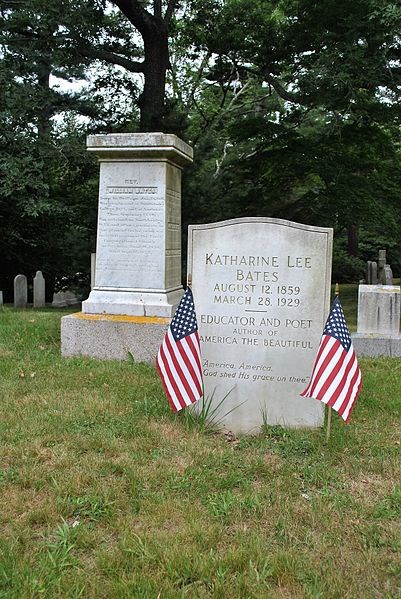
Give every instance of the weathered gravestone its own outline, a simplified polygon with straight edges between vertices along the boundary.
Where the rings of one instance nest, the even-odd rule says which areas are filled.
[[[378,282],[378,271],[377,262],[373,261],[368,261],[367,263],[366,276],[366,283],[369,285],[376,285]]]
[[[37,271],[35,276],[33,280],[33,308],[40,308],[45,307],[45,280],[41,271]]]
[[[212,400],[212,409],[216,409],[215,420],[221,420],[221,425],[235,432],[257,433],[263,424],[276,424],[294,427],[316,427],[323,424],[324,407],[318,400],[301,398],[299,394],[307,385],[330,306],[330,285],[332,250],[332,230],[303,225],[283,220],[266,218],[247,218],[189,227],[188,256],[188,279],[192,285],[201,343],[203,373],[206,401]]]
[[[63,291],[53,292],[52,307],[57,308],[67,307],[68,305],[66,299],[66,292]]]
[[[359,285],[358,296],[358,308],[357,333],[352,335],[353,345],[357,355],[376,356],[380,355],[397,357],[401,356],[400,315],[400,305],[401,295],[399,286],[389,285]]]
[[[27,278],[24,274],[20,274],[15,277],[14,282],[14,307],[17,309],[25,309],[27,306],[28,297],[27,282]]]
[[[60,291],[53,294],[52,307],[57,308],[72,306],[80,304],[80,301],[76,294],[69,290],[64,291]]]
[[[3,291],[0,291],[0,306],[4,305],[3,304]]]
[[[193,149],[174,135],[158,133],[122,134],[88,136],[88,150],[96,154],[100,163],[99,201],[95,279],[89,298],[82,303],[82,314],[62,318],[62,352],[65,356],[81,354],[102,358],[126,359],[129,351],[136,360],[154,361],[166,328],[183,294],[181,279],[181,171],[184,165],[192,161]]]

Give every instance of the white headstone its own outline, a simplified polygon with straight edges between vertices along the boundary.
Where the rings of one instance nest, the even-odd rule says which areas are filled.
[[[96,154],[100,162],[100,175],[95,284],[88,299],[82,303],[83,313],[97,313],[171,317],[182,295],[181,274],[181,170],[184,164],[192,161],[192,149],[176,136],[159,133],[97,135],[88,137],[88,150]]]
[[[45,280],[41,271],[37,271],[35,276],[33,280],[33,308],[40,308],[45,307]]]
[[[313,399],[306,399],[299,396],[307,385],[330,306],[330,285],[332,246],[332,230],[268,218],[247,218],[189,227],[188,256],[188,278],[193,290],[201,344],[204,383],[206,401],[213,396],[213,409],[223,400],[215,415],[215,419],[221,419],[221,425],[235,432],[257,433],[263,424],[276,424],[294,427],[315,427],[323,424],[323,404]]]
[[[381,335],[379,336],[387,335],[396,337],[400,335],[400,286],[386,285],[359,285],[358,298],[358,311],[357,330],[358,334]]]
[[[15,277],[14,282],[14,307],[18,309],[25,309],[27,306],[28,297],[27,288],[27,279],[25,275],[20,274]]]

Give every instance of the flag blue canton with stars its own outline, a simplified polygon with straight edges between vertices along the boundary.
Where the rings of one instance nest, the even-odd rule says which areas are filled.
[[[342,307],[337,297],[334,302],[324,329],[323,334],[333,337],[339,341],[346,351],[348,351],[351,345],[351,339],[345,319]]]
[[[198,330],[193,298],[192,291],[188,288],[182,298],[173,318],[170,325],[171,331],[175,341],[178,341]]]

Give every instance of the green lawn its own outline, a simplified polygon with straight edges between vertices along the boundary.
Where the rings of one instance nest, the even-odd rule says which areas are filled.
[[[172,415],[152,365],[60,358],[59,347],[60,310],[27,310],[18,313],[7,307],[0,312],[0,597],[9,599],[42,598],[221,598],[232,599],[263,598],[401,598],[401,359],[366,359],[360,361],[364,379],[363,389],[348,427],[334,413],[330,444],[326,446],[324,431],[290,431],[270,426],[262,436],[249,438],[204,433],[184,415]],[[355,307],[353,288],[346,286],[340,292],[348,319]]]

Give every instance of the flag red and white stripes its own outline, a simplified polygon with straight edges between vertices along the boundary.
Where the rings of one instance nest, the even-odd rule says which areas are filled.
[[[203,395],[202,373],[199,337],[192,293],[189,287],[182,298],[160,347],[156,361],[156,365],[171,407],[176,412],[198,401]]]
[[[337,411],[344,421],[348,422],[362,385],[361,373],[353,347],[341,305],[337,297],[334,302],[325,326],[308,387],[300,395],[304,397],[312,397],[321,401]]]

